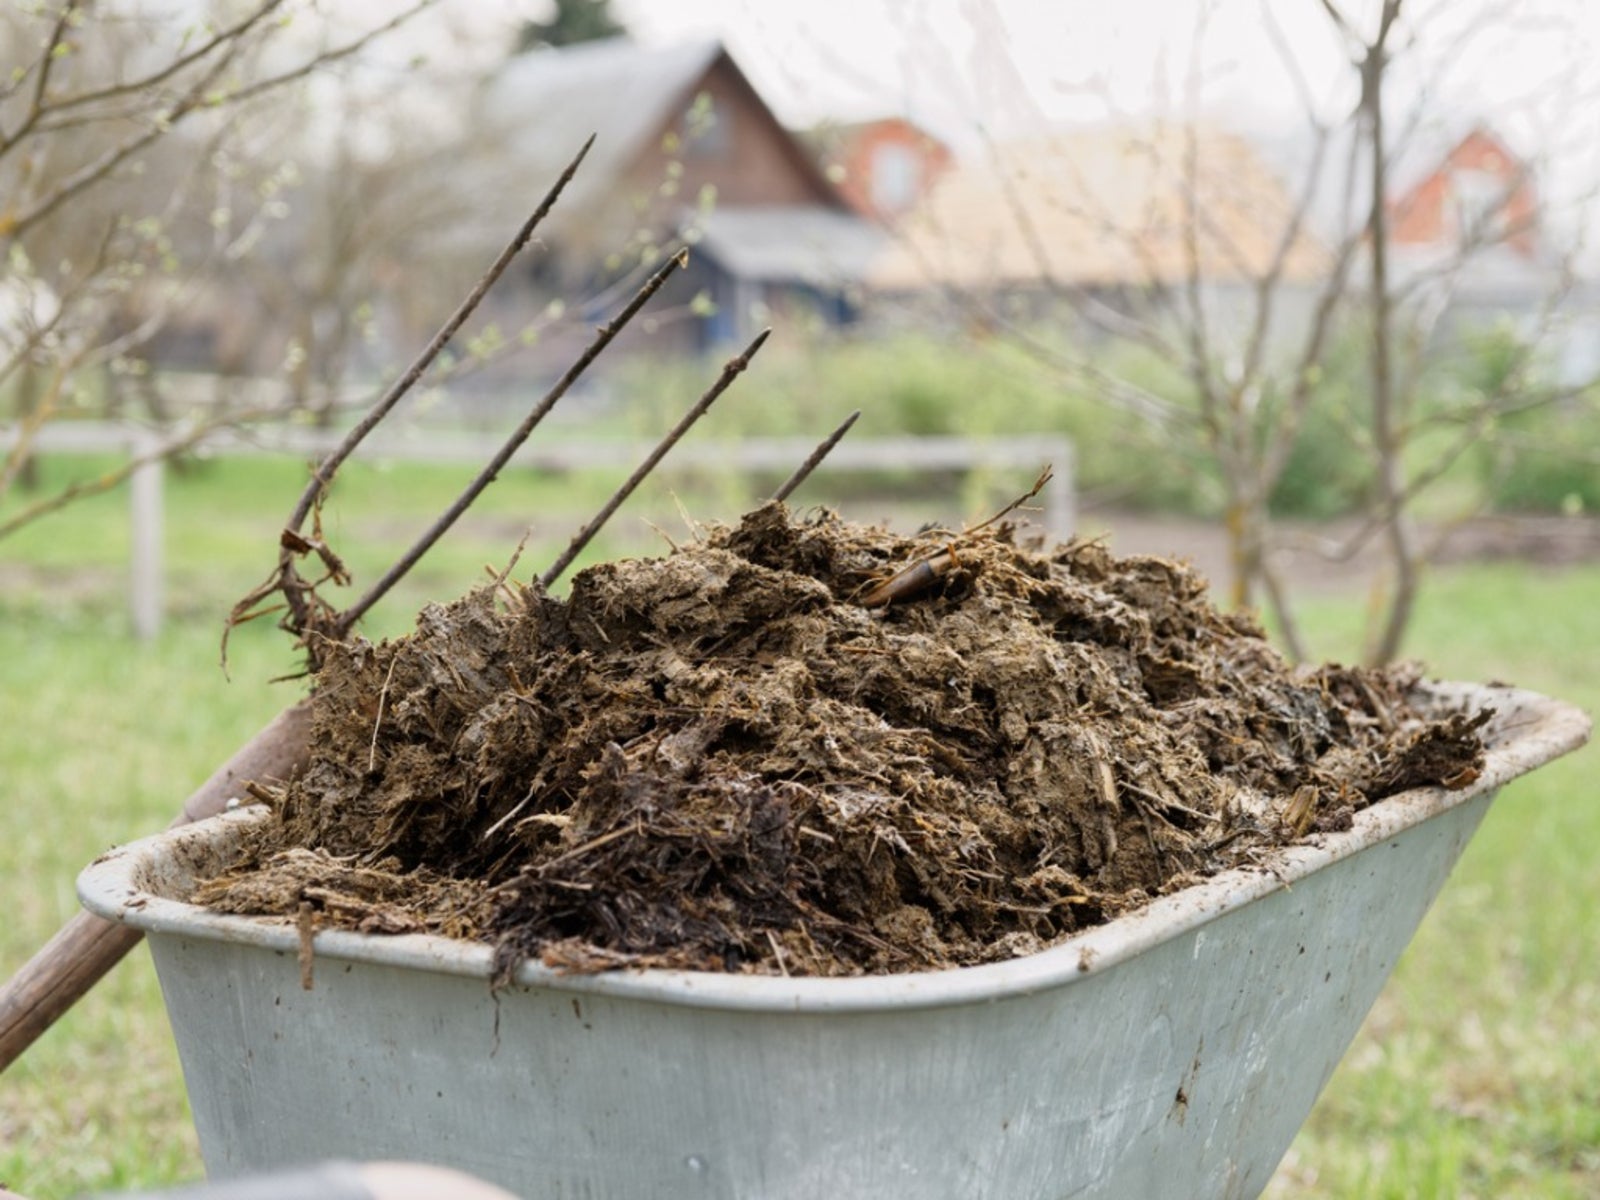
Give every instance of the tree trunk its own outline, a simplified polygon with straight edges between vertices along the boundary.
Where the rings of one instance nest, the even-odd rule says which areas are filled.
[[[1364,60],[1362,104],[1368,129],[1371,172],[1371,204],[1368,226],[1371,279],[1372,354],[1371,361],[1373,429],[1380,497],[1385,511],[1384,540],[1394,574],[1394,589],[1366,650],[1368,662],[1377,666],[1397,657],[1414,607],[1418,582],[1419,555],[1406,503],[1402,436],[1392,361],[1392,297],[1389,281],[1389,223],[1387,207],[1387,145],[1382,101],[1387,39],[1399,9],[1399,0],[1386,0],[1378,36]]]

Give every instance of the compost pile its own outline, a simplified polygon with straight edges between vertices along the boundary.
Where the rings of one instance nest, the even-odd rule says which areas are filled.
[[[414,634],[379,646],[357,639],[328,651],[314,694],[314,762],[283,790],[229,872],[200,886],[196,900],[221,911],[273,914],[376,932],[430,931],[493,942],[503,978],[526,955],[575,971],[629,964],[824,976],[972,965],[1027,953],[1229,867],[1266,862],[1273,846],[1348,825],[1352,811],[1409,786],[1470,784],[1482,768],[1481,715],[1430,710],[1413,669],[1290,668],[1249,618],[1218,612],[1187,565],[1150,557],[1117,559],[1095,541],[1040,550],[1003,523],[974,533],[905,536],[771,503],[663,558],[614,562],[579,573],[566,599],[503,583],[422,612]]]

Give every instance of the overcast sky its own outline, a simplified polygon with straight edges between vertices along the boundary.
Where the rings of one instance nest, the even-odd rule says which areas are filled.
[[[1197,112],[1249,135],[1287,161],[1306,130],[1307,103],[1328,120],[1348,113],[1356,98],[1355,74],[1319,0],[612,0],[613,11],[641,41],[660,44],[707,36],[721,38],[783,121],[797,126],[891,114],[907,115],[962,149],[981,145],[980,130],[1002,138],[1057,123]],[[1417,141],[1437,145],[1483,120],[1539,162],[1548,198],[1575,195],[1600,178],[1600,3],[1593,0],[1410,0],[1392,83],[1396,115],[1410,115],[1425,88],[1430,126]],[[458,31],[498,58],[518,20],[546,15],[550,0],[444,0]],[[1357,23],[1373,22],[1381,0],[1339,0]],[[392,11],[392,4],[367,0],[343,11]]]
[[[1300,114],[1283,48],[1287,48],[1320,104],[1336,107],[1353,101],[1351,70],[1318,0],[843,0],[778,3],[762,0],[613,0],[613,6],[640,38],[657,42],[704,35],[721,36],[785,118],[797,123],[905,111],[936,125],[957,127],[977,119],[999,129],[1041,121],[1102,119],[1106,114],[1185,110],[1196,74],[1204,107],[1234,122],[1264,127],[1294,123]],[[1410,0],[1408,9],[1423,26],[1428,77],[1435,80],[1453,108],[1524,111],[1529,96],[1550,91],[1558,79],[1576,73],[1595,91],[1600,5],[1584,0]],[[1496,14],[1491,26],[1462,43],[1455,42],[1488,8]],[[1342,6],[1369,20],[1377,4],[1371,0],[1349,0]]]

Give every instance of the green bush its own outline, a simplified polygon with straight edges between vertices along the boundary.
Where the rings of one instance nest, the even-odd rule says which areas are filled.
[[[1007,339],[903,334],[876,339],[824,339],[805,346],[769,346],[727,398],[705,418],[699,436],[732,439],[747,436],[821,436],[854,408],[863,411],[854,437],[925,436],[1011,437],[1032,434],[1066,435],[1074,445],[1077,488],[1091,500],[1165,511],[1213,512],[1219,507],[1220,487],[1203,459],[1161,430],[1087,386],[1037,362]],[[614,377],[624,398],[624,421],[637,437],[670,423],[715,374],[717,362],[684,363],[666,367],[656,362],[627,367]],[[1107,370],[1161,395],[1182,392],[1183,379],[1146,354],[1129,353]]]
[[[1320,369],[1309,404],[1284,469],[1269,497],[1270,510],[1277,516],[1325,519],[1358,510],[1370,495],[1374,471],[1360,433],[1369,422],[1365,359],[1360,343],[1351,337],[1334,342]],[[1275,394],[1267,402],[1277,404]]]
[[[1504,512],[1555,512],[1592,511],[1600,507],[1600,394],[1589,390],[1501,416],[1485,436],[1475,458],[1479,486],[1490,508]],[[1470,334],[1457,364],[1456,381],[1470,399],[1501,394],[1532,399],[1554,387],[1550,365],[1530,350],[1513,327],[1502,322]]]
[[[698,437],[821,436],[854,408],[863,410],[854,437],[1066,435],[1074,444],[1077,488],[1086,504],[1215,518],[1224,507],[1225,484],[1199,433],[1193,386],[1181,369],[1138,346],[1110,344],[1094,348],[1095,376],[1071,373],[1031,353],[1009,334],[962,331],[859,337],[776,338],[702,425]],[[1485,499],[1495,508],[1552,511],[1600,507],[1600,413],[1592,397],[1508,418],[1485,437],[1484,446],[1445,473],[1422,499],[1422,513],[1452,511]],[[1284,470],[1268,497],[1275,516],[1324,519],[1360,511],[1373,497],[1368,339],[1364,330],[1349,329],[1336,336],[1319,366],[1311,400]],[[1541,368],[1508,325],[1468,333],[1461,350],[1441,355],[1438,347],[1400,402],[1409,473],[1429,472],[1488,394],[1523,395],[1544,384]],[[625,367],[615,378],[625,399],[622,419],[634,436],[651,436],[671,422],[715,376],[720,360],[663,365],[659,360]],[[950,481],[902,471],[871,478],[836,477],[829,485],[837,496],[857,487],[947,491]],[[1164,424],[1153,415],[1134,412],[1098,380],[1114,379],[1170,405],[1186,418]],[[1259,436],[1265,439],[1284,401],[1282,388],[1267,387],[1260,398]],[[1057,344],[1062,360],[1076,356],[1057,331],[1042,330],[1038,341]]]
[[[1589,392],[1565,402],[1502,419],[1498,435],[1490,439],[1480,460],[1490,507],[1501,512],[1600,512],[1600,398]]]

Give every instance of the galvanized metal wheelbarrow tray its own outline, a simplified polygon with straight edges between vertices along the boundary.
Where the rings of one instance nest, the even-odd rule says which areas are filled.
[[[764,1200],[1111,1197],[1138,1200],[1256,1197],[1265,1185],[1500,786],[1584,742],[1590,722],[1579,710],[1524,691],[1450,685],[1451,699],[1498,710],[1486,772],[1470,789],[1408,791],[1358,814],[1353,828],[1284,851],[1267,869],[1230,872],[1028,958],[947,972],[832,980],[639,971],[573,977],[525,963],[512,988],[491,996],[489,949],[427,936],[373,937],[331,930],[315,936],[315,989],[302,990],[293,928],[207,912],[177,901],[254,814],[239,813],[135,843],[110,854],[81,874],[79,896],[93,912],[146,929],[175,1032],[206,1163],[214,1178],[319,1158],[409,1158],[462,1168],[538,1200],[715,1197]]]

